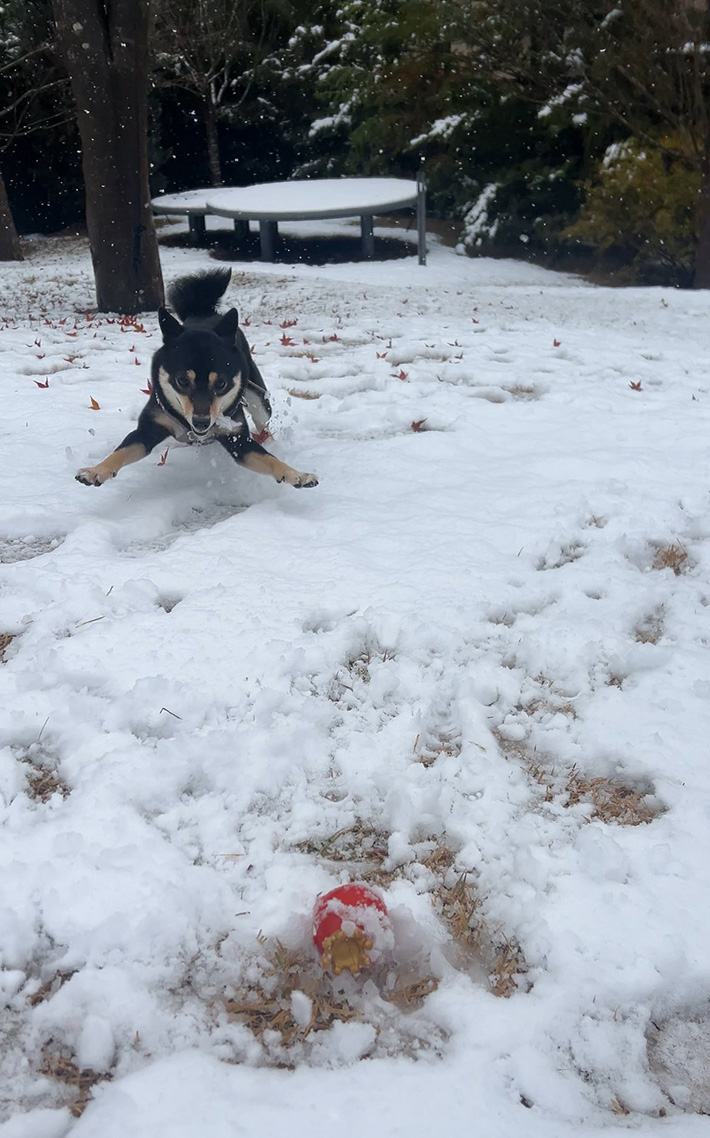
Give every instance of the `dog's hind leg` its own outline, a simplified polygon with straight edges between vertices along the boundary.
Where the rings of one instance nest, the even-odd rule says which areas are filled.
[[[120,469],[145,457],[153,448],[171,434],[167,429],[152,419],[148,419],[145,423],[141,424],[140,419],[137,429],[129,433],[114,451],[95,467],[80,469],[75,476],[76,480],[85,485],[98,486],[116,476]]]
[[[260,444],[251,439],[240,436],[219,436],[218,441],[230,453],[237,463],[257,473],[271,476],[279,483],[285,482],[296,488],[313,487],[319,484],[316,475],[297,471],[268,453]]]

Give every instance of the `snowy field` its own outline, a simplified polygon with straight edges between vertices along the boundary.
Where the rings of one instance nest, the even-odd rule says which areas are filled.
[[[154,314],[135,321],[96,315],[88,249],[78,238],[35,239],[23,264],[0,266],[0,323],[4,399],[0,520],[0,997],[0,1138],[299,1138],[324,1133],[346,1138],[590,1138],[613,1131],[672,1138],[710,1133],[710,696],[710,293],[603,288],[524,264],[467,259],[436,245],[425,269],[407,260],[323,267],[235,264],[229,293],[275,402],[272,451],[294,467],[318,473],[319,488],[299,492],[236,467],[218,446],[159,450],[98,490],[74,482],[75,469],[100,461],[129,430],[144,402],[150,355],[161,343]],[[396,946],[384,964],[358,978],[323,976],[309,939],[316,895],[350,879],[378,885],[391,911]],[[203,250],[163,249],[165,280],[214,264]]]

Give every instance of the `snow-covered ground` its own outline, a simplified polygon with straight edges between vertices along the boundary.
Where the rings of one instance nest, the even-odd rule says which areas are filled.
[[[319,488],[298,492],[237,468],[218,446],[158,451],[97,491],[74,482],[74,470],[103,459],[135,421],[159,334],[153,314],[132,323],[95,315],[88,249],[79,239],[34,239],[25,263],[0,267],[0,340],[4,362],[0,546],[0,811],[0,1138],[286,1138],[335,1133],[341,1137],[556,1138],[629,1130],[644,1136],[708,1135],[710,1103],[710,513],[710,293],[605,289],[523,264],[466,259],[435,245],[425,269],[415,259],[324,267],[236,264],[227,300],[236,306],[275,403],[273,453],[320,478]],[[392,914],[396,948],[376,972],[331,979],[314,960],[309,928],[316,895],[348,879],[378,884]],[[165,280],[213,264],[205,251],[163,249]]]

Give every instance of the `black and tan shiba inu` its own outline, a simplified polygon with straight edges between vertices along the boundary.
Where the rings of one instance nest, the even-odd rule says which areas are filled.
[[[122,467],[142,459],[169,436],[190,443],[219,442],[238,464],[298,488],[318,485],[316,475],[298,472],[268,453],[251,435],[245,413],[246,407],[258,432],[263,430],[271,417],[271,407],[262,376],[253,361],[247,341],[238,324],[238,312],[233,308],[221,316],[216,305],[228,286],[232,271],[217,269],[177,280],[168,291],[168,300],[183,324],[162,307],[157,314],[164,341],[152,359],[152,391],[135,429],[126,436],[114,452],[96,466],[79,470],[75,478],[84,485],[99,486],[116,475]]]

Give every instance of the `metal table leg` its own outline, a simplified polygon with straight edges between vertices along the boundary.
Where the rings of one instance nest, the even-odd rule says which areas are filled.
[[[259,223],[260,233],[261,259],[265,261],[273,262],[275,258],[275,253],[276,241],[278,234],[277,222],[261,220]]]
[[[423,173],[419,172],[417,175],[417,187],[418,187],[416,208],[417,214],[418,248],[418,261],[420,265],[426,265],[426,185]]]
[[[190,240],[196,244],[200,244],[205,237],[206,225],[205,216],[201,214],[188,214],[188,224]]]
[[[375,251],[373,227],[373,219],[372,215],[361,215],[361,245],[363,258],[369,259],[373,257]]]

